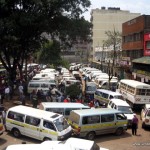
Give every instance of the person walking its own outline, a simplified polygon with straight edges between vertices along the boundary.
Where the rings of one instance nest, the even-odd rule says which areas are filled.
[[[10,99],[10,90],[8,84],[5,89],[5,98],[8,102]]]
[[[137,135],[138,121],[138,119],[136,115],[135,114],[132,120],[132,135]]]
[[[33,89],[31,98],[32,100],[33,108],[37,108],[38,102],[37,95],[35,89],[34,91]]]

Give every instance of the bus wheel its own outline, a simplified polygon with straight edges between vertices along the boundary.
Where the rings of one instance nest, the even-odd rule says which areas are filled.
[[[93,140],[95,136],[95,132],[89,132],[86,136],[87,139],[89,140]]]
[[[12,131],[14,136],[17,138],[19,138],[21,135],[20,131],[17,129],[13,129],[13,131]]]
[[[118,128],[115,133],[118,137],[119,136],[123,133],[123,129],[122,128]]]

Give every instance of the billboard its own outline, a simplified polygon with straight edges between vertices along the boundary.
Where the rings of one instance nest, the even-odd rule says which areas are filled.
[[[144,34],[144,56],[150,56],[150,33],[146,33],[148,34]]]

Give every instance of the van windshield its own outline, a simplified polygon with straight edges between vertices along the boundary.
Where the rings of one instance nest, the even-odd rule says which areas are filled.
[[[124,106],[118,106],[118,110],[121,111],[126,114],[132,114],[133,113],[130,107]]]
[[[69,126],[69,125],[63,116],[57,119],[53,122],[55,125],[58,131],[60,132],[68,128]]]

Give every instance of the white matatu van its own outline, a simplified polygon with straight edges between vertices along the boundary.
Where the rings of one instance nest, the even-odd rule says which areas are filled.
[[[16,106],[9,109],[8,110],[6,116],[6,128],[7,130],[12,132],[15,137],[20,137],[20,135],[23,135],[40,140],[60,140],[65,139],[71,136],[72,132],[71,126],[69,126],[69,125],[62,115],[55,113],[49,112],[42,110],[37,109],[25,106]]]
[[[71,101],[71,103],[55,102],[44,102],[40,103],[39,109],[52,112],[61,114],[66,117],[67,117],[69,116],[71,111],[74,110],[87,109],[91,108],[90,107],[80,103],[72,103]]]
[[[89,140],[93,140],[95,136],[95,135],[99,135],[111,133],[115,133],[117,135],[121,135],[126,129],[127,131],[127,119],[125,115],[121,112],[117,110],[108,108],[92,108],[94,109],[79,110],[75,110],[71,111],[70,116],[69,114],[68,121],[71,126],[72,126],[74,134],[80,137],[85,137]]]
[[[65,150],[108,150],[108,149],[100,147],[96,144],[96,142],[88,140],[76,138],[70,138],[65,141],[61,142],[62,141],[47,141],[43,142],[40,144],[19,144],[11,145],[6,148],[6,150],[62,150],[60,149]]]

